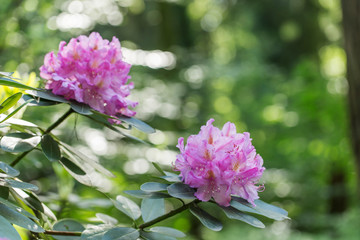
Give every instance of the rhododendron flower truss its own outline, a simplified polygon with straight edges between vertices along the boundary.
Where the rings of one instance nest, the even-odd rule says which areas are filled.
[[[66,100],[73,100],[87,104],[92,108],[100,112],[111,116],[122,115],[130,117],[137,113],[129,109],[129,107],[134,107],[138,104],[126,98],[130,93],[130,91],[134,86],[133,82],[127,84],[130,75],[128,75],[131,65],[123,61],[121,48],[119,40],[114,36],[111,42],[102,38],[99,33],[94,32],[88,37],[83,35],[72,39],[68,43],[61,41],[57,55],[53,52],[48,53],[45,57],[44,64],[40,69],[40,76],[47,80],[46,88],[51,90],[54,94],[63,96]]]
[[[184,183],[197,190],[195,195],[199,200],[208,201],[212,198],[220,205],[229,207],[232,195],[239,196],[254,205],[254,200],[259,198],[257,193],[264,187],[257,184],[265,169],[263,166],[263,160],[257,152],[251,142],[250,134],[246,132],[237,134],[235,125],[229,122],[225,124],[221,130],[211,124],[215,121],[211,118],[204,127],[203,125],[198,135],[191,135],[187,140],[186,146],[184,146],[184,139],[180,137],[177,146],[181,152],[177,157],[175,164],[175,170],[180,171],[180,175]]]

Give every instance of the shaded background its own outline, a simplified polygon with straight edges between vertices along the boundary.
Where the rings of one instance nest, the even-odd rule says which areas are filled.
[[[267,190],[259,195],[265,201],[278,205],[289,211],[290,221],[277,222],[265,221],[267,229],[259,230],[240,222],[228,221],[220,233],[208,231],[186,213],[169,221],[168,225],[190,233],[188,239],[252,239],[356,239],[360,234],[358,226],[360,213],[356,199],[356,172],[350,145],[346,96],[348,89],[345,77],[346,57],[343,47],[340,0],[280,0],[276,1],[214,0],[165,0],[161,1],[127,0],[72,0],[66,1],[2,0],[0,6],[0,71],[17,71],[25,78],[31,71],[37,74],[46,53],[58,49],[59,41],[96,31],[106,38],[118,37],[122,43],[125,60],[133,64],[131,74],[135,87],[130,98],[139,102],[137,117],[158,129],[156,133],[148,136],[132,130],[133,135],[149,140],[156,148],[131,142],[80,117],[71,119],[55,133],[90,156],[98,159],[118,177],[114,179],[99,181],[98,187],[114,196],[123,190],[136,189],[155,172],[149,161],[154,161],[169,169],[178,152],[175,147],[178,137],[197,133],[210,117],[215,119],[214,125],[220,127],[228,121],[234,122],[239,132],[249,131],[257,151],[263,158],[266,171],[262,180]],[[101,193],[76,182],[58,165],[49,163],[39,154],[33,153],[18,166],[23,169],[21,178],[35,183],[41,187],[40,194],[58,214],[59,218],[76,218],[86,222],[96,222],[95,212],[103,212],[126,222],[126,218],[115,210]],[[64,106],[58,106],[51,109],[27,109],[23,117],[45,127],[65,111]],[[1,160],[9,163],[14,157],[0,152]]]

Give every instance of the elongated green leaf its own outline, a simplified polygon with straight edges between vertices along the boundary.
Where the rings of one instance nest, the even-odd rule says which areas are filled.
[[[245,212],[251,213],[260,214],[258,211],[249,206],[245,204],[245,202],[248,203],[244,200],[239,198],[232,197],[232,199],[230,203],[230,205],[240,211]]]
[[[177,238],[182,238],[186,236],[184,233],[176,229],[168,227],[164,227],[158,226],[160,227],[153,227],[149,229],[149,231],[158,233],[170,236]]]
[[[119,210],[124,213],[128,216],[134,220],[138,219],[141,215],[141,211],[139,207],[136,203],[129,199],[123,196],[119,195],[116,197],[116,201],[113,201],[115,207]]]
[[[9,195],[9,189],[8,187],[0,186],[0,198],[7,199],[8,199]]]
[[[23,100],[25,101],[29,101],[28,106],[48,106],[55,105],[60,103],[62,102],[57,102],[44,99],[27,94],[24,94],[22,97]]]
[[[9,165],[5,163],[0,161],[0,169],[7,174],[14,177],[18,176],[20,173],[20,172]]]
[[[165,184],[156,182],[148,182],[143,184],[142,184],[140,188],[142,191],[151,192],[166,191],[168,186],[169,186],[169,184]]]
[[[1,138],[0,142],[0,146],[4,151],[9,152],[17,153],[18,152],[24,152],[32,149],[38,145],[41,140],[40,136],[33,135],[26,133],[10,133]]]
[[[43,151],[43,152],[47,158],[48,159],[51,161],[56,161],[60,160],[61,156],[60,149],[57,141],[56,141],[48,134],[47,134],[43,136],[41,142],[41,147]]]
[[[151,162],[152,164],[155,168],[156,169],[158,170],[160,174],[165,175],[167,175],[165,173],[157,163],[153,162]]]
[[[166,235],[159,233],[155,232],[151,232],[141,231],[141,233],[140,233],[142,238],[146,240],[175,240],[177,239],[171,236],[167,235]]]
[[[108,215],[100,213],[96,213],[96,217],[99,219],[104,223],[110,225],[116,225],[118,223],[117,219],[114,218]]]
[[[21,240],[21,238],[17,231],[15,229],[4,217],[0,215],[0,239],[18,240]]]
[[[38,220],[38,218],[33,215],[22,208],[16,205],[5,199],[0,197],[0,203],[1,203],[14,210],[15,211],[16,211],[29,218],[36,220]]]
[[[243,199],[238,197],[233,196],[230,205],[235,208],[241,211],[253,213],[265,216],[272,219],[280,221],[285,219],[289,219],[286,211],[280,208],[270,204],[268,204],[260,200],[255,200],[255,202],[256,206],[254,206]]]
[[[140,142],[147,145],[154,145],[142,140],[129,134],[125,133],[118,128],[119,127],[114,126],[109,123],[108,118],[105,118],[96,111],[92,111],[94,114],[90,116],[91,115],[87,115],[86,117],[116,132],[128,138],[137,142]]]
[[[3,113],[8,110],[12,107],[18,102],[22,95],[22,93],[15,93],[15,94],[9,97],[2,103],[1,102],[0,109],[0,114]]]
[[[92,109],[86,104],[73,101],[71,101],[70,104],[71,108],[76,112],[83,115],[91,115],[94,113],[90,110]]]
[[[55,221],[57,220],[57,219],[53,212],[43,203],[39,200],[35,193],[31,192],[26,192],[21,189],[17,188],[13,188],[15,189],[12,189],[13,196],[18,202],[22,202],[25,204],[34,211],[37,211],[42,213],[49,217],[51,219]],[[26,212],[20,212],[23,214],[27,216]],[[28,216],[32,219],[34,217]]]
[[[169,195],[170,195],[176,198],[191,199],[195,199],[194,192],[195,194],[195,190],[189,186],[185,184],[181,183],[173,183],[167,188]]]
[[[150,221],[160,216],[165,214],[165,203],[164,199],[154,199],[144,198],[142,201],[141,205],[141,209],[142,217],[143,221],[146,222]]]
[[[34,232],[44,232],[44,229],[43,229],[37,224],[33,222],[33,221],[21,214],[5,205],[1,203],[0,204],[0,215],[5,216],[8,221],[14,224]]]
[[[105,240],[137,240],[140,235],[138,230],[131,228],[117,227],[119,228],[116,228],[112,229],[105,233],[102,239]]]
[[[102,225],[92,226],[83,231],[81,235],[81,240],[102,240],[105,233],[113,227],[106,224],[104,224]]]
[[[146,133],[155,133],[155,129],[150,126],[142,121],[135,118],[129,117],[119,116],[118,119],[129,124],[133,126],[141,131],[145,132]]]
[[[171,197],[171,196],[165,193],[157,192],[147,192],[140,190],[128,190],[123,192],[137,198],[150,198],[154,199],[159,198],[167,198]]]
[[[12,118],[7,119],[4,123],[4,124],[8,124],[20,126],[36,128],[39,127],[35,124],[21,119]],[[7,117],[7,115],[1,114],[0,113],[0,118],[1,120]]]
[[[197,217],[204,226],[214,231],[220,231],[222,228],[223,227],[221,222],[199,207],[197,205],[193,204],[194,205],[190,206],[190,212],[196,217]]]
[[[24,89],[35,90],[37,89],[23,84],[11,79],[3,77],[0,77],[0,85],[12,87]]]
[[[78,181],[83,184],[91,187],[98,188],[102,187],[102,181],[104,177],[104,176],[99,173],[89,164],[83,161],[76,157],[72,154],[65,148],[61,149],[70,157],[68,158],[63,157],[60,161],[60,162],[69,174],[73,177]]]
[[[24,197],[28,204],[31,208],[40,212],[45,213],[44,205],[34,193],[30,192],[27,195],[27,196],[23,194]]]
[[[101,164],[87,156],[71,146],[65,143],[61,142],[61,146],[63,146],[62,150],[66,149],[71,161],[76,162],[76,163],[79,162],[81,166],[84,166],[86,164],[90,166],[98,171],[108,177],[115,177],[110,171],[104,168]]]
[[[0,75],[7,76],[5,77],[10,77],[15,73],[13,72],[1,72],[0,70]]]
[[[42,89],[43,90],[28,90],[25,92],[35,97],[37,97],[48,100],[61,103],[68,103],[70,102],[61,96],[56,95],[51,92],[50,90],[46,90]]]
[[[31,190],[36,191],[38,190],[38,187],[35,185],[28,183],[15,180],[11,179],[4,179],[3,186],[11,187],[15,188]],[[1,185],[2,185],[1,181],[0,184]]]
[[[169,172],[165,171],[163,172],[167,175],[165,176],[161,176],[160,178],[164,179],[169,182],[181,182],[181,179],[179,175]]]
[[[231,207],[221,207],[224,212],[228,218],[242,221],[248,224],[258,228],[265,228],[265,226],[261,221],[254,217],[246,214],[230,206]]]
[[[61,157],[60,162],[66,169],[71,171],[71,172],[76,174],[79,175],[86,175],[86,172],[85,172],[78,166],[74,163],[68,159],[64,157]]]
[[[23,103],[23,104],[18,107],[3,119],[0,121],[0,123],[4,122],[13,116],[24,107],[30,102],[30,100]]]
[[[54,224],[53,229],[54,230],[58,231],[73,232],[81,232],[85,229],[82,224],[77,221],[70,219],[62,219]],[[79,240],[82,238],[79,236],[53,236],[55,239],[60,240]]]
[[[285,219],[289,219],[287,211],[279,207],[269,204],[258,199],[254,201],[255,205],[256,205],[255,209],[264,214],[265,213],[270,215],[270,214],[277,218],[281,220]],[[276,218],[275,220],[277,220]]]

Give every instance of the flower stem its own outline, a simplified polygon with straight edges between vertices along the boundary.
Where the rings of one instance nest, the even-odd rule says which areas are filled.
[[[55,122],[51,125],[44,131],[42,135],[48,134],[49,133],[55,128],[61,124],[73,111],[71,108],[68,111]],[[29,153],[36,148],[34,148],[28,151],[24,152],[17,157],[17,158],[9,165],[13,167],[19,162]]]
[[[59,231],[49,230],[45,230],[44,234],[51,235],[66,236],[81,236],[82,232],[75,232]]]
[[[64,115],[60,117],[57,121],[47,128],[43,134],[44,135],[49,133],[55,128],[61,124],[67,117],[73,113],[73,111],[71,107]]]
[[[184,211],[189,208],[192,204],[200,202],[201,201],[197,199],[189,203],[185,204],[179,208],[176,209],[171,211],[166,214],[163,215],[148,222],[146,222],[140,225],[139,228],[139,229],[143,230],[145,228],[153,225],[157,223],[173,216]]]

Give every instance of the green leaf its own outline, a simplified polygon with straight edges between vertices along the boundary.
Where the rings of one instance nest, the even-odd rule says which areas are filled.
[[[53,229],[54,230],[58,231],[73,232],[83,232],[85,228],[84,228],[82,224],[77,221],[70,219],[62,219],[54,224]],[[79,240],[82,238],[79,236],[54,236],[52,237],[58,240]]]
[[[176,238],[166,235],[154,232],[149,232],[141,231],[141,233],[140,233],[142,238],[146,240],[176,240]]]
[[[223,227],[221,222],[215,218],[199,207],[196,205],[194,204],[190,206],[190,212],[196,217],[197,217],[204,226],[214,231],[220,231],[222,228]]]
[[[149,231],[158,233],[170,236],[177,238],[182,238],[186,236],[184,233],[176,229],[168,227],[163,227],[159,226],[157,227],[153,227],[149,229]]]
[[[1,72],[0,70],[0,75],[7,76],[5,77],[10,77],[15,73],[13,72]]]
[[[12,87],[19,88],[23,89],[36,90],[36,88],[31,87],[18,82],[14,80],[8,78],[0,77],[0,85]]]
[[[25,102],[21,105],[18,107],[3,119],[1,119],[0,123],[4,122],[13,116],[24,107],[31,101],[27,101]]]
[[[165,176],[163,176],[159,177],[169,182],[182,182],[180,176],[176,174],[169,172],[165,171],[163,172],[167,175]]]
[[[58,102],[52,101],[33,96],[28,94],[24,94],[22,97],[23,100],[25,101],[29,101],[28,106],[50,106],[55,105],[60,103]]]
[[[100,213],[96,213],[96,217],[99,219],[104,223],[110,225],[116,225],[118,222],[118,220],[108,215]]]
[[[56,161],[60,160],[61,156],[60,148],[59,147],[58,142],[53,139],[50,134],[47,134],[43,136],[41,142],[41,147],[45,156],[46,156],[48,160],[52,161]]]
[[[253,213],[257,214],[262,215],[269,218],[280,221],[285,219],[289,219],[287,215],[288,215],[287,211],[284,210],[280,208],[270,204],[268,204],[260,200],[256,200],[254,201],[256,205],[257,206],[254,206],[245,200],[241,198],[233,196],[230,205],[240,211]]]
[[[4,217],[0,215],[0,238],[2,239],[17,240],[21,240],[21,238],[17,231],[16,230]]]
[[[4,179],[4,181],[2,184],[0,181],[0,185],[1,185],[14,188],[25,189],[35,191],[39,190],[37,186],[32,184],[15,180],[11,179]]]
[[[147,192],[140,190],[128,190],[123,192],[134,197],[139,198],[150,198],[154,199],[159,198],[168,198],[171,196],[165,193],[157,192]]]
[[[7,199],[8,199],[9,195],[9,189],[8,187],[0,186],[0,198]]]
[[[167,175],[165,173],[157,163],[153,162],[151,162],[154,167],[158,170],[160,174],[165,175]]]
[[[165,214],[165,203],[164,199],[154,199],[144,198],[142,201],[141,205],[141,209],[142,217],[143,221],[146,222],[150,221],[160,216]]]
[[[265,213],[273,216],[275,220],[280,219],[278,220],[289,219],[287,211],[281,208],[267,203],[260,200],[255,200],[254,202],[256,206],[255,209],[264,214]],[[276,218],[278,219],[275,219]]]
[[[143,184],[142,184],[140,188],[142,191],[151,192],[166,191],[168,186],[169,186],[169,184],[165,184],[156,182],[148,182]]]
[[[91,115],[94,113],[90,110],[92,109],[86,104],[73,101],[71,101],[70,104],[71,108],[76,112],[82,115]]]
[[[62,142],[60,143],[63,148],[63,150],[66,150],[71,161],[75,163],[80,163],[81,166],[86,166],[84,165],[90,166],[98,171],[108,177],[115,177],[110,171],[104,168],[101,164],[94,160],[93,160],[81,152],[69,145]],[[86,169],[82,169],[85,170],[86,173]]]
[[[194,192],[195,194],[195,190],[189,186],[185,184],[181,183],[173,183],[167,188],[169,195],[170,195],[176,198],[189,199],[195,199]]]
[[[116,201],[113,201],[115,207],[119,210],[124,213],[128,216],[134,220],[138,219],[141,215],[141,211],[139,207],[136,203],[129,199],[123,196],[119,195],[116,197]]]
[[[42,89],[43,90],[28,90],[25,92],[35,97],[37,97],[48,100],[61,103],[69,103],[69,101],[64,98],[64,97],[53,94],[50,90],[46,90]]]
[[[94,115],[89,116],[88,114],[87,116],[88,118],[110,129],[122,135],[135,141],[140,142],[147,145],[153,145],[129,134],[122,132],[124,131],[119,130],[119,128],[110,124],[108,120],[110,116],[105,115],[93,110]]]
[[[92,187],[97,188],[102,186],[101,180],[105,177],[99,173],[89,164],[81,160],[70,153],[64,148],[61,149],[70,157],[68,158],[64,158],[66,157],[61,158],[60,162],[68,173],[78,181],[83,184]]]
[[[38,145],[41,140],[41,137],[39,136],[34,135],[26,133],[20,133],[22,132],[18,133],[10,133],[1,138],[0,143],[0,148],[7,152],[11,152],[15,153],[28,151],[32,149]]]
[[[24,199],[33,210],[36,210],[40,212],[45,213],[44,205],[38,198],[34,193],[29,192],[27,195],[23,194],[21,195],[25,197]]]
[[[107,232],[105,234],[102,239],[103,240],[137,240],[140,235],[138,230],[131,228],[119,227],[110,230]]]
[[[4,204],[5,205],[15,211],[18,212],[27,217],[35,220],[38,220],[38,218],[33,215],[32,214],[28,212],[24,209],[16,205],[5,199],[0,197],[0,203]]]
[[[44,232],[44,228],[43,230],[39,225],[35,223],[31,220],[23,215],[12,209],[1,203],[0,204],[0,215],[5,216],[8,221],[14,224],[34,232]]]
[[[3,123],[8,124],[14,125],[26,127],[36,128],[38,127],[37,125],[27,121],[20,119],[12,118],[10,118]],[[7,116],[3,114],[0,114],[0,119],[6,118]]]
[[[254,217],[246,214],[230,206],[231,207],[221,207],[224,212],[228,218],[242,221],[248,224],[258,228],[265,228],[265,226],[261,221]]]
[[[61,157],[60,162],[67,171],[72,175],[74,174],[79,175],[86,175],[86,172],[85,172],[78,166],[67,158],[63,157]]]
[[[155,133],[155,129],[150,126],[142,121],[135,118],[122,116],[118,116],[117,118],[122,121],[125,122],[146,133]]]
[[[105,233],[113,227],[106,224],[102,224],[104,225],[91,226],[81,233],[81,240],[102,240]]]
[[[15,94],[9,97],[5,100],[3,101],[5,102],[1,103],[0,108],[0,114],[3,113],[8,110],[12,107],[18,102],[22,95],[22,93],[15,93]]]
[[[18,176],[20,173],[20,172],[9,165],[5,163],[0,161],[0,169],[7,174],[14,177]]]

